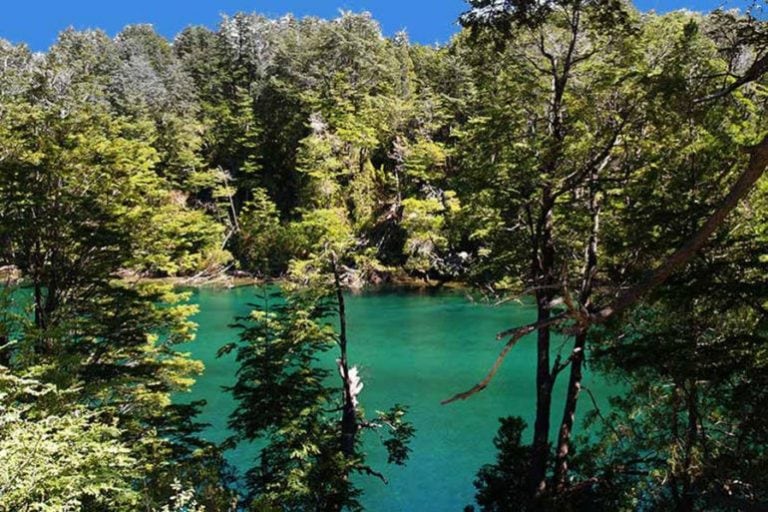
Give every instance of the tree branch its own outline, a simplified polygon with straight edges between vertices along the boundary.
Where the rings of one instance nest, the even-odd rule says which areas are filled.
[[[460,393],[448,399],[441,402],[443,406],[459,400],[464,400],[485,389],[497,373],[507,355],[520,339],[529,334],[543,328],[551,326],[569,319],[568,315],[562,314],[548,319],[542,322],[538,322],[500,333],[497,337],[498,340],[508,336],[512,336],[506,344],[488,374],[482,381],[466,392]]]
[[[694,103],[699,104],[716,100],[729,95],[744,85],[759,80],[768,70],[768,53],[754,62],[746,72],[745,74],[730,84],[719,91],[705,97],[694,100]]]
[[[443,406],[459,400],[464,400],[484,390],[495,376],[507,355],[520,339],[532,332],[571,320],[577,323],[574,327],[580,330],[586,330],[592,325],[603,324],[615,316],[627,310],[652,289],[662,284],[678,269],[689,261],[704,246],[711,236],[721,225],[742,199],[747,196],[759,178],[763,176],[768,165],[768,135],[759,144],[749,149],[750,158],[749,163],[721,204],[692,238],[684,245],[670,256],[643,281],[619,295],[612,303],[586,316],[584,312],[571,306],[569,310],[546,320],[501,332],[497,336],[498,340],[511,336],[489,372],[482,381],[467,391],[456,395],[442,402]]]
[[[662,284],[678,269],[692,259],[695,254],[704,246],[711,236],[721,225],[742,199],[746,197],[768,166],[768,135],[759,144],[749,149],[750,158],[749,163],[721,204],[692,238],[669,257],[643,281],[629,289],[620,295],[610,304],[590,315],[590,324],[603,324],[616,315],[625,311],[651,290]]]
[[[386,477],[381,473],[372,469],[371,467],[367,466],[363,466],[357,469],[362,473],[375,477],[379,479],[386,485],[388,485],[388,481]]]
[[[553,380],[574,361],[575,356],[583,352],[583,348],[575,348],[572,352],[570,356],[564,361],[562,361],[562,356],[558,355],[552,369],[551,373],[553,377]]]
[[[533,332],[542,328],[557,324],[568,319],[570,315],[564,313],[552,317],[544,321],[510,329],[497,334],[496,339],[499,340],[511,336],[517,336],[522,331],[530,329],[528,332],[524,332],[521,336],[523,336],[531,332]]]

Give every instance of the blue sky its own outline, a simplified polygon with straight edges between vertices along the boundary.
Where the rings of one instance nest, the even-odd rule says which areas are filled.
[[[455,20],[467,5],[461,0],[199,0],[5,0],[0,18],[0,37],[16,42],[26,42],[34,50],[45,51],[55,39],[58,32],[69,26],[80,28],[102,28],[112,36],[125,25],[135,23],[152,23],[162,34],[171,37],[188,25],[216,26],[221,13],[232,13],[240,11],[255,12],[276,16],[291,12],[299,16],[310,15],[333,17],[342,9],[358,11],[370,10],[381,23],[385,32],[390,34],[405,28],[415,42],[430,43],[446,41],[456,29]],[[747,0],[636,0],[636,5],[643,10],[654,9],[661,11],[682,8],[709,10],[726,2],[725,6],[738,6]]]

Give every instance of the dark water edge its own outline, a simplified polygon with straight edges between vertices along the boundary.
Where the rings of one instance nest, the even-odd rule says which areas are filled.
[[[499,417],[517,415],[532,425],[535,402],[535,345],[532,338],[522,340],[513,350],[489,388],[469,400],[445,406],[440,405],[441,400],[470,387],[483,377],[497,356],[502,344],[495,339],[496,332],[529,322],[536,313],[532,307],[519,304],[494,306],[469,300],[464,291],[408,290],[390,288],[348,297],[348,308],[351,363],[360,367],[365,387],[361,396],[362,406],[369,411],[387,409],[396,402],[410,406],[409,415],[417,430],[411,459],[406,467],[387,466],[385,453],[373,442],[368,443],[371,464],[388,476],[388,486],[374,477],[359,477],[365,492],[362,502],[370,512],[430,510],[461,511],[465,505],[473,503],[474,491],[472,483],[478,468],[494,459],[492,440],[497,430]],[[191,302],[199,306],[200,312],[194,319],[199,325],[197,339],[183,349],[205,363],[206,369],[191,392],[177,397],[179,402],[203,399],[208,401],[200,420],[211,424],[205,435],[211,441],[220,442],[228,438],[227,419],[235,404],[222,388],[234,382],[236,367],[233,355],[216,359],[217,349],[236,338],[238,332],[230,327],[237,317],[248,314],[258,292],[254,286],[229,289],[204,288],[192,290]],[[601,409],[606,410],[609,396],[618,389],[597,375],[586,375],[585,385],[592,391]],[[254,447],[240,446],[228,453],[228,461],[241,472],[249,467],[258,452]],[[553,404],[553,436],[562,412],[561,396],[566,379],[560,378]],[[587,399],[580,402],[579,418],[594,407]]]

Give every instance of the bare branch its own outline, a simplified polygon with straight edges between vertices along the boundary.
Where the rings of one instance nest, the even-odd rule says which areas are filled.
[[[500,339],[508,336],[512,336],[503,349],[486,377],[479,383],[468,391],[458,394],[449,399],[443,401],[441,404],[446,405],[459,400],[464,400],[485,389],[497,373],[507,355],[520,339],[529,334],[543,328],[548,327],[566,320],[568,315],[559,315],[543,321],[531,324],[508,331],[499,334],[497,338]]]
[[[529,329],[531,330],[522,334],[522,336],[540,329],[546,327],[560,323],[571,316],[568,314],[560,314],[538,323],[535,323],[524,326],[511,329],[498,333],[496,337],[499,340],[511,336],[517,336],[522,331]]]
[[[698,104],[713,101],[729,95],[741,87],[747,84],[755,81],[759,79],[768,72],[768,54],[756,60],[742,76],[721,90],[703,98],[696,99],[694,103]]]
[[[363,466],[358,468],[359,472],[375,477],[381,480],[384,484],[388,484],[388,481],[385,476],[381,473],[372,469],[371,467],[367,466]]]
[[[530,295],[537,291],[552,290],[558,290],[561,288],[559,284],[557,285],[546,285],[530,287],[519,293],[508,297],[503,298],[497,301],[492,305],[496,306],[500,306],[510,302],[520,301],[522,298]]]
[[[574,361],[575,357],[579,354],[583,352],[582,348],[577,347],[573,351],[569,357],[562,363],[560,355],[557,357],[552,369],[551,373],[553,377],[553,380]]]
[[[618,439],[622,439],[624,437],[615,427],[611,422],[609,422],[602,412],[598,404],[595,396],[591,389],[585,386],[582,386],[581,390],[585,392],[589,397],[592,403],[594,410],[597,415],[606,426],[616,435]]]

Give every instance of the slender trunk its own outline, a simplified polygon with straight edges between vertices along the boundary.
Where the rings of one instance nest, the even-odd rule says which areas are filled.
[[[45,309],[43,293],[42,279],[43,257],[41,251],[39,239],[34,245],[33,255],[31,259],[32,263],[31,274],[31,278],[33,282],[34,292],[34,314],[35,326],[40,330],[44,330],[46,326],[45,317]]]
[[[685,452],[685,456],[683,467],[685,472],[682,476],[682,494],[679,508],[680,512],[693,512],[695,508],[694,492],[692,488],[692,481],[691,468],[693,464],[693,452],[698,440],[698,421],[696,405],[697,397],[696,383],[693,379],[690,383],[690,390],[684,390],[686,401],[686,405],[688,420],[686,431]]]
[[[546,489],[546,475],[549,456],[549,437],[552,393],[552,380],[549,370],[550,328],[539,329],[537,343],[536,404],[536,415],[532,448],[532,458],[529,478],[531,495],[535,497],[544,493]],[[540,298],[538,304],[538,321],[544,321],[551,317],[547,298]]]
[[[559,431],[554,476],[554,484],[557,492],[562,492],[567,484],[570,447],[579,395],[582,387],[583,369],[588,333],[588,329],[583,329],[576,335],[573,351],[570,357],[570,374],[563,415]],[[594,276],[597,272],[598,256],[598,240],[600,228],[600,206],[596,186],[600,171],[610,160],[606,158],[601,166],[589,174],[589,200],[588,207],[592,222],[592,228],[585,252],[581,289],[579,298],[580,306],[586,309],[590,307]]]
[[[554,275],[555,256],[554,239],[554,214],[555,200],[552,180],[557,170],[562,153],[565,134],[563,121],[565,93],[569,79],[578,37],[579,25],[579,11],[575,7],[571,21],[572,35],[567,49],[562,58],[562,73],[557,58],[545,49],[544,34],[540,34],[540,52],[551,63],[552,95],[550,100],[548,130],[551,142],[541,170],[544,177],[544,184],[541,197],[542,213],[538,227],[536,251],[534,255],[533,266],[539,291],[536,292],[538,322],[545,322],[551,318],[551,304],[555,295],[553,289],[556,282]],[[552,390],[555,376],[550,369],[551,330],[548,325],[538,330],[536,386],[537,395],[536,412],[529,478],[530,493],[533,498],[539,498],[547,491],[547,472],[550,455],[549,436],[551,413]]]
[[[43,293],[43,285],[37,277],[34,278],[34,288],[35,314],[34,312],[35,325],[39,331],[34,346],[36,354],[41,355],[45,355],[50,354],[53,350],[52,342],[49,336],[45,331],[49,326],[49,322],[52,312],[51,303],[46,296],[50,297],[50,294]]]
[[[672,438],[676,443],[679,439],[679,419],[680,413],[679,408],[680,396],[681,392],[679,384],[675,383],[675,388],[673,394],[670,398],[672,405],[672,420],[670,428]],[[669,478],[669,487],[671,496],[674,503],[674,510],[678,511],[681,510],[681,500],[678,473],[675,471],[670,471]]]
[[[570,446],[578,400],[582,385],[584,356],[587,337],[586,331],[579,333],[576,337],[570,365],[570,374],[564,409],[563,417],[559,432],[554,477],[554,485],[557,492],[563,491],[567,485],[568,469]]]
[[[343,385],[344,402],[342,410],[341,433],[341,450],[345,457],[350,458],[354,457],[356,437],[358,430],[355,400],[352,392],[347,349],[347,332],[345,300],[337,263],[334,258],[333,268],[340,326],[339,342],[340,346],[340,359],[339,364]]]
[[[546,476],[549,458],[549,439],[553,377],[550,371],[550,354],[551,332],[549,327],[543,327],[537,333],[536,412],[529,478],[531,497],[541,496],[546,490]],[[541,257],[538,265],[540,285],[536,293],[537,307],[537,322],[544,322],[550,318],[553,295],[553,285],[554,249],[552,237],[553,217],[548,189],[545,189],[543,203],[547,206],[541,232]]]
[[[42,286],[36,278],[34,283],[35,319],[35,326],[39,329],[43,330],[45,327],[44,312],[45,308],[43,303],[43,299]]]

